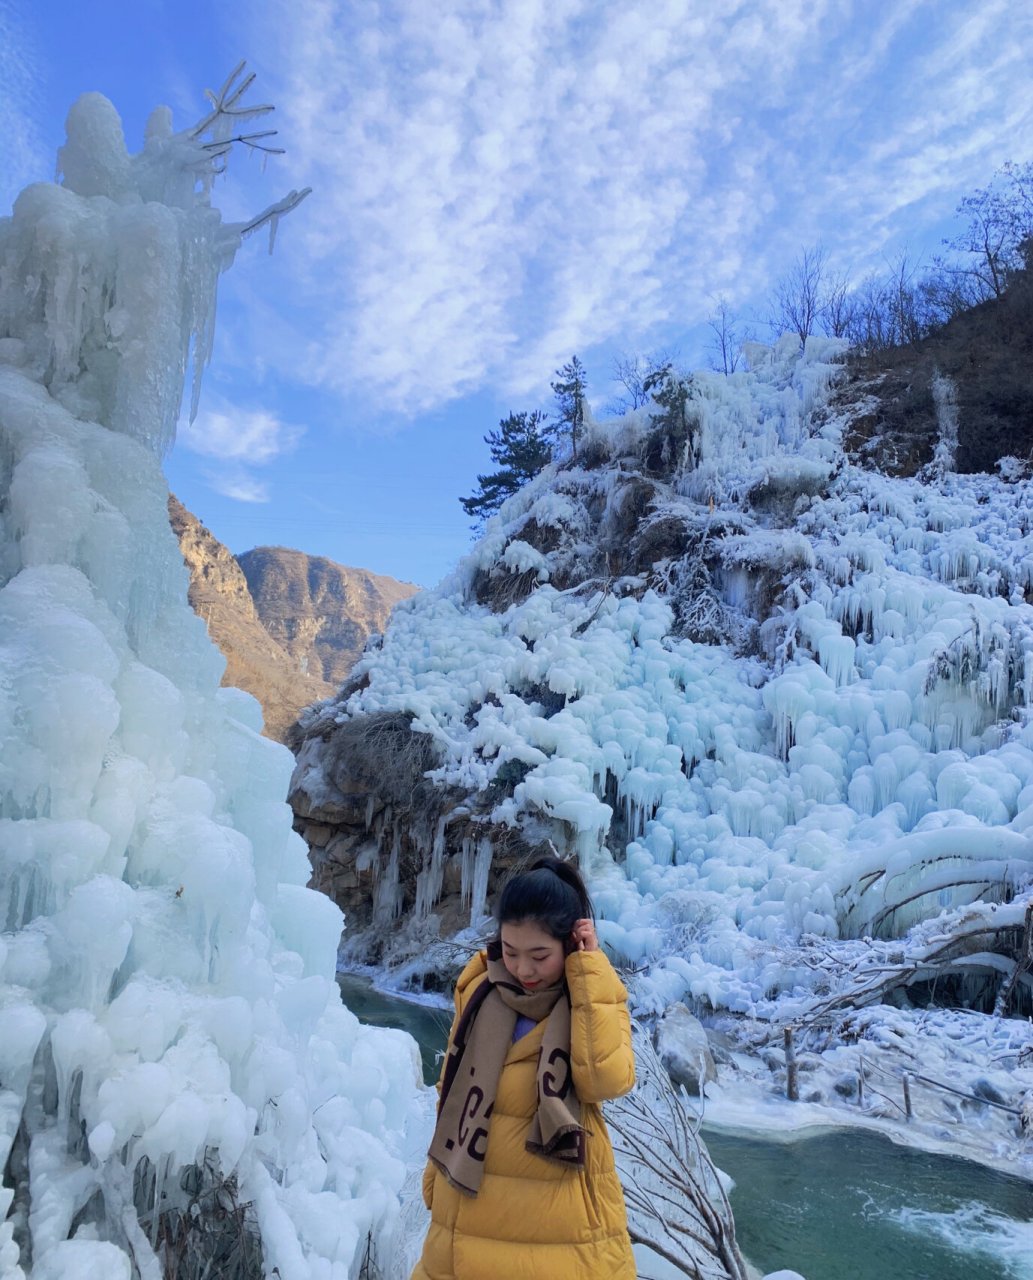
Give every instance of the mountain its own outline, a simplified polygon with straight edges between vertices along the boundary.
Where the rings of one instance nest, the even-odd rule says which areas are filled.
[[[237,557],[259,617],[268,634],[293,658],[296,668],[336,688],[343,683],[371,635],[382,631],[396,603],[416,593],[418,587],[361,569],[342,566],[331,560],[280,547],[258,547]]]
[[[460,947],[485,937],[488,900],[510,869],[550,846],[579,861],[591,881],[603,944],[627,974],[635,1009],[654,1014],[682,1000],[744,1050],[797,1028],[808,1056],[812,1102],[842,1106],[843,1066],[863,1038],[865,1064],[895,1080],[915,1068],[973,1094],[993,1088],[1017,1108],[1033,1084],[1033,1030],[1012,1019],[1005,1051],[987,1014],[1033,1012],[1033,988],[1021,972],[1033,903],[1033,500],[1027,476],[1033,411],[1025,315],[981,317],[1011,339],[938,339],[882,361],[854,359],[835,339],[750,346],[748,372],[694,374],[660,404],[589,426],[577,456],[556,461],[503,506],[471,553],[437,589],[404,602],[333,701],[303,714],[290,739],[298,759],[290,790],[297,826],[309,840],[315,881],[346,909],[348,956],[395,965],[413,986],[442,987]],[[998,1116],[970,1142],[1021,1159],[1014,1135]],[[750,1084],[758,1098],[783,1086],[771,1052]],[[928,1123],[947,1124],[953,1102],[934,1091],[923,1102]],[[961,1035],[973,1048],[962,1064],[952,1047]],[[1027,412],[1003,412],[1021,394]]]
[[[334,694],[371,633],[383,629],[395,599],[412,594],[417,588],[299,552],[276,548],[256,548],[238,559],[171,494],[168,514],[190,573],[189,601],[228,662],[222,684],[245,689],[262,703],[265,734],[281,742],[302,708]]]

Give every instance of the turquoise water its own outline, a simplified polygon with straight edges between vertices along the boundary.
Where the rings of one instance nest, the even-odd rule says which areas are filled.
[[[369,980],[360,976],[348,974],[338,974],[338,982],[345,1005],[362,1020],[372,1025],[390,1027],[407,1031],[415,1038],[420,1048],[425,1083],[436,1083],[439,1072],[438,1054],[444,1050],[451,1022],[451,1011],[387,996],[375,990]]]
[[[731,1200],[740,1247],[762,1274],[783,1268],[798,1270],[809,1280],[1033,1280],[1033,1184],[989,1170],[971,1161],[899,1147],[879,1134],[850,1129],[783,1141],[704,1128],[704,1137],[715,1162],[736,1181]],[[382,995],[364,978],[341,975],[339,981],[345,1002],[364,1022],[408,1030],[420,1044],[426,1082],[438,1079],[437,1053],[445,1046],[451,1013]]]
[[[860,1130],[840,1130],[787,1142],[720,1132],[704,1127],[704,1137],[715,1163],[736,1181],[731,1200],[740,1247],[762,1273],[783,1268],[797,1269],[810,1280],[1020,1280],[1033,1276],[1033,1185],[966,1160],[902,1148],[881,1135]]]

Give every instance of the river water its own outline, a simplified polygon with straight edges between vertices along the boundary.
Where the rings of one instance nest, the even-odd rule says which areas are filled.
[[[798,1270],[809,1280],[1033,1280],[1033,1185],[966,1160],[899,1147],[884,1136],[858,1129],[841,1129],[784,1140],[705,1128],[704,1136],[715,1163],[736,1181],[731,1199],[740,1246],[761,1274],[783,1268]],[[426,1082],[437,1079],[436,1055],[444,1047],[451,1019],[448,1011],[379,994],[364,977],[338,976],[345,1004],[365,1022],[408,1030],[420,1045]]]

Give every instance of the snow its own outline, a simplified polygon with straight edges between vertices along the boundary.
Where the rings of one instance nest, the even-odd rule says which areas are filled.
[[[333,708],[339,720],[376,712],[407,712],[443,753],[434,781],[478,797],[511,760],[527,770],[488,816],[493,823],[526,824],[576,852],[590,878],[604,943],[617,963],[633,971],[632,996],[639,1013],[659,1013],[679,999],[710,1021],[732,1013],[754,1024],[816,1019],[828,998],[864,981],[864,955],[906,969],[895,999],[909,1006],[908,985],[933,972],[931,922],[962,930],[1011,912],[1018,931],[1033,884],[1033,609],[1033,496],[1027,484],[951,472],[951,388],[940,387],[942,437],[935,467],[915,481],[891,478],[849,465],[838,447],[844,419],[830,405],[842,344],[786,341],[750,356],[750,372],[694,375],[701,460],[654,487],[653,511],[703,533],[719,522],[726,531],[709,545],[723,566],[720,607],[746,627],[754,604],[777,587],[750,657],[685,637],[663,583],[592,578],[566,590],[588,538],[619,509],[644,414],[591,428],[602,447],[624,451],[609,468],[551,467],[506,503],[453,576],[397,609],[379,648],[359,661],[352,691]],[[474,602],[474,585],[531,569],[537,571],[537,589],[498,613]],[[989,1118],[995,1136],[979,1149],[1029,1170],[1032,1156],[1003,1118]],[[933,1062],[951,1033],[946,1013],[923,1012],[922,1048]],[[530,557],[522,535],[529,519],[562,528],[557,549]],[[1033,1089],[1033,1054],[1015,1046],[1011,1096]],[[975,1053],[960,1082],[977,1079],[981,1058]],[[888,1025],[903,1011],[876,1003]],[[691,901],[692,920],[666,904]]]
[[[130,156],[112,104],[92,93],[73,106],[59,162],[65,184],[30,186],[0,228],[0,483],[0,850],[0,1161],[14,1181],[0,1192],[0,1278],[26,1280],[21,1241],[31,1248],[33,1279],[159,1277],[154,1212],[185,1207],[184,1172],[223,1179],[238,1205],[250,1204],[268,1270],[287,1280],[324,1280],[354,1274],[369,1234],[386,1249],[396,1227],[406,1131],[426,1129],[410,1038],[365,1027],[341,1004],[333,974],[343,918],[329,900],[307,889],[308,859],[283,798],[293,763],[287,750],[261,737],[259,706],[244,693],[218,689],[224,663],[187,603],[187,574],[168,523],[161,456],[172,436],[190,358],[198,375],[209,355],[216,282],[242,238],[209,203],[212,158],[192,133],[172,134],[167,111],[152,116],[143,152]]]

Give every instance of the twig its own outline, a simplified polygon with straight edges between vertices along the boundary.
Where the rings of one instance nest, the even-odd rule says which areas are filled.
[[[914,1078],[928,1084],[948,1091],[969,1101],[990,1106],[1017,1116],[1022,1116],[1020,1110],[956,1088],[926,1076],[916,1073]]]

